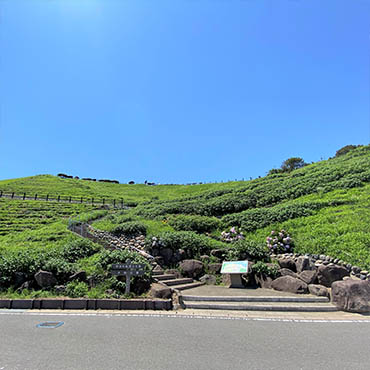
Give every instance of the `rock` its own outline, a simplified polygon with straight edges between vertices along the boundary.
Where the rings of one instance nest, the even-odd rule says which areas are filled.
[[[230,286],[231,284],[231,279],[230,274],[223,274],[222,277],[222,283],[226,286]]]
[[[306,283],[299,279],[295,278],[291,276],[285,276],[277,278],[273,281],[271,285],[273,289],[280,291],[288,292],[292,293],[299,294],[307,293],[308,288]]]
[[[66,287],[67,286],[61,285],[57,285],[59,286],[55,286],[54,289],[56,294],[61,294],[65,293]]]
[[[185,259],[186,258],[186,254],[184,250],[180,249],[174,252],[173,259],[175,263],[179,262]]]
[[[273,281],[271,277],[264,274],[255,274],[255,281],[258,286],[262,288],[269,289],[271,289]]]
[[[297,272],[296,267],[295,261],[291,258],[280,258],[279,260],[278,258],[278,263],[282,269],[283,268],[284,268],[292,270],[293,272]]]
[[[195,260],[185,260],[180,263],[179,267],[182,272],[184,276],[192,278],[197,278],[201,276],[204,271],[204,265],[201,261]]]
[[[338,309],[346,311],[351,312],[363,313],[370,312],[370,281],[363,281],[347,280],[345,281],[337,281],[332,284],[332,288],[331,292],[332,296],[332,303],[336,305]]]
[[[315,270],[315,266],[311,259],[307,257],[301,256],[302,257],[298,257],[296,264],[296,271],[299,273],[306,270]]]
[[[19,287],[21,286],[27,281],[27,277],[25,273],[21,272],[16,272],[15,271],[13,280],[13,284],[15,287]]]
[[[298,274],[289,269],[285,268],[283,268],[279,270],[280,275],[283,276],[291,276],[297,278],[298,278]]]
[[[323,285],[327,287],[331,287],[332,283],[336,281],[341,280],[346,276],[349,276],[349,273],[346,268],[337,265],[329,266],[328,266],[323,265],[318,268],[318,276],[317,274],[319,284]]]
[[[77,272],[69,277],[69,281],[77,280],[82,281],[86,281],[87,278],[86,273],[85,271],[81,271]]]
[[[199,281],[203,282],[208,285],[215,285],[216,283],[216,277],[212,275],[206,274],[207,275],[203,275],[199,280]]]
[[[309,284],[308,287],[309,293],[314,295],[319,296],[329,297],[329,290],[325,287],[321,285],[315,284]]]
[[[35,285],[33,280],[31,281],[27,281],[22,284],[19,289],[19,290],[23,290],[25,289],[30,290],[34,288],[34,284]]]
[[[317,272],[314,270],[303,270],[298,276],[298,278],[305,282],[307,284],[315,284],[315,283],[317,279]]]
[[[168,299],[171,298],[172,292],[171,293],[171,288],[163,286],[163,285],[157,283],[153,283],[150,290],[150,295],[154,298]]]
[[[208,270],[210,274],[219,274],[221,270],[222,264],[220,263],[212,263],[208,265]]]
[[[206,255],[202,255],[201,257],[200,255],[200,260],[203,262],[208,262],[210,260],[210,256]]]
[[[164,248],[160,250],[160,256],[162,256],[164,261],[165,266],[166,265],[170,264],[173,254],[173,250],[169,248]]]
[[[211,250],[211,256],[218,258],[221,260],[223,260],[225,257],[227,253],[224,249],[213,249],[215,250]]]
[[[57,281],[53,274],[50,272],[40,270],[40,271],[35,274],[34,277],[34,278],[39,286],[42,288],[49,288],[55,286],[57,283]]]

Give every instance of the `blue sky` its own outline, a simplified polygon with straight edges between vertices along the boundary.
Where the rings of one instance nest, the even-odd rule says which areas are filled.
[[[118,179],[122,182],[147,180],[162,183],[183,183],[199,181],[222,181],[261,176],[291,156],[302,156],[308,163],[333,156],[336,150],[347,144],[369,144],[370,137],[370,0],[50,0],[0,0],[0,175],[1,179],[60,172],[86,177]]]

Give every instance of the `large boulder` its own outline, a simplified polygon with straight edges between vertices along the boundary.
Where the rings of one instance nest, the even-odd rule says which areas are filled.
[[[50,272],[49,272],[41,270],[35,274],[34,277],[34,278],[39,286],[42,288],[50,288],[56,285],[57,283],[57,281],[53,274]]]
[[[27,280],[27,277],[25,273],[21,272],[15,272],[14,275],[13,280],[13,284],[15,287],[19,287],[23,285]]]
[[[279,274],[282,276],[291,276],[297,278],[298,278],[298,274],[289,269],[285,268],[281,268],[279,271]]]
[[[299,258],[298,256],[296,263],[295,262],[297,272],[300,273],[303,271],[310,270],[316,270],[316,268],[314,264],[310,258],[305,256],[300,256]]]
[[[292,293],[299,294],[307,293],[308,288],[306,283],[299,279],[291,276],[283,276],[274,280],[271,285],[273,289],[280,291],[288,292]]]
[[[269,289],[273,288],[272,287],[272,283],[273,281],[271,277],[267,275],[258,273],[260,274],[254,274],[255,281],[257,285],[258,286],[262,288]]]
[[[83,282],[87,280],[87,275],[85,271],[79,271],[75,273],[69,277],[70,282],[71,281],[76,280],[82,281]]]
[[[207,275],[203,275],[199,280],[199,281],[204,283],[208,285],[216,285],[216,277],[212,275],[206,274]]]
[[[318,269],[318,281],[320,285],[323,285],[327,287],[331,287],[334,282],[337,281],[342,280],[345,276],[349,276],[349,272],[348,271],[345,267],[334,265],[321,265]]]
[[[283,268],[284,268],[292,270],[294,272],[296,272],[296,266],[295,262],[293,258],[280,258],[279,260],[278,258],[278,263],[282,269]]]
[[[195,260],[183,260],[179,265],[180,270],[181,270],[183,275],[187,277],[193,278],[197,278],[201,276],[203,274],[204,270],[204,265],[201,261]]]
[[[308,287],[309,293],[313,295],[320,296],[329,297],[329,289],[321,285],[315,284],[309,284]]]
[[[208,266],[208,270],[210,274],[216,274],[220,273],[222,265],[221,263],[210,263]]]
[[[370,281],[356,280],[347,280],[345,281],[337,281],[332,284],[332,288],[331,292],[332,296],[332,303],[336,305],[338,309],[345,311],[353,312],[362,313],[370,312]]]
[[[298,276],[298,278],[305,282],[307,284],[313,284],[316,282],[317,278],[317,274],[316,270],[303,270]]]
[[[171,262],[173,255],[173,250],[170,248],[164,248],[160,250],[160,256],[163,257],[164,263],[165,265],[169,265]]]
[[[153,283],[150,290],[150,295],[154,298],[168,299],[171,298],[172,292],[171,293],[171,288],[165,286],[157,283]]]

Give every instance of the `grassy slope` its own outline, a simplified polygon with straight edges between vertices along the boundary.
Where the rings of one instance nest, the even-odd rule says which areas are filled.
[[[292,197],[297,199],[281,198],[275,204],[287,205],[309,201],[344,200],[351,202],[344,205],[323,208],[306,217],[302,217],[270,225],[247,234],[248,238],[263,242],[268,233],[274,228],[285,228],[293,235],[298,251],[330,254],[366,268],[370,268],[370,231],[368,227],[370,223],[370,185],[349,189],[333,190],[329,187],[321,189],[321,184],[332,178],[336,182],[336,175],[341,171],[350,177],[370,162],[370,147],[364,147],[337,159],[319,162],[287,175],[277,175],[245,182],[237,182],[188,186],[178,185],[149,186],[100,183],[63,179],[48,175],[36,176],[28,178],[0,181],[0,190],[19,193],[58,194],[65,196],[109,197],[125,199],[141,203],[152,200],[151,204],[140,206],[147,208],[163,204],[167,201],[193,197],[196,204],[198,198],[211,191],[244,189],[248,192],[261,189],[259,195],[270,197],[270,191],[279,188],[282,193],[293,184],[298,191]],[[42,211],[36,211],[37,216],[33,220],[36,231],[28,230],[21,232],[13,232],[8,235],[0,236],[0,250],[25,247],[45,247],[58,244],[74,236],[66,230],[66,221],[56,221],[64,216],[61,204],[56,206],[55,217],[50,217],[51,224],[44,225],[45,219],[42,215]],[[159,220],[139,217],[148,225],[150,234],[173,229]],[[315,183],[310,195],[299,196],[299,192],[309,178]],[[22,223],[24,215],[15,211],[14,217],[3,216],[3,221],[17,220]],[[100,228],[110,230],[114,225],[107,219],[95,224]],[[13,207],[17,201],[4,200],[0,204],[0,208]],[[84,208],[67,211],[73,214],[86,211]],[[211,200],[218,200],[223,197],[213,193]],[[335,188],[337,183],[333,182],[331,186]],[[29,201],[30,206],[36,202]],[[213,234],[220,233],[220,229]],[[209,203],[207,198],[204,202]]]
[[[211,184],[191,185],[163,185],[149,186],[142,184],[129,185],[127,184],[119,184],[103,183],[72,179],[63,179],[50,175],[40,175],[30,177],[7,180],[0,181],[0,190],[9,193],[14,192],[18,194],[26,193],[32,195],[36,193],[43,196],[48,195],[60,195],[63,197],[93,197],[97,199],[108,198],[118,199],[122,198],[126,201],[141,202],[149,201],[153,199],[165,200],[174,199],[185,196],[193,196],[209,190],[217,190],[232,186],[239,187],[246,183],[244,182],[235,182]]]

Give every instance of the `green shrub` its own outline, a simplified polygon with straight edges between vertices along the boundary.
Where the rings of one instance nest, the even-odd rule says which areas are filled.
[[[118,237],[123,235],[128,236],[146,235],[147,229],[145,225],[141,222],[135,221],[131,221],[119,225],[113,229],[113,234]]]
[[[271,264],[267,264],[261,261],[259,261],[252,265],[252,272],[257,275],[265,275],[270,277],[274,280],[279,274],[278,269],[279,271],[279,267],[276,265]]]
[[[81,239],[76,240],[70,242],[63,246],[60,253],[61,257],[65,259],[68,262],[75,262],[80,259],[91,256],[97,252],[101,247],[86,239]]]
[[[230,244],[228,251],[227,258],[229,260],[239,260],[262,261],[269,261],[269,252],[266,246],[258,243],[254,241],[246,240],[244,239]]]
[[[221,224],[220,220],[215,217],[210,217],[195,215],[173,215],[168,218],[168,224],[178,231],[193,231],[199,233],[203,233],[210,232],[214,230],[220,228]]]
[[[183,249],[186,253],[189,258],[190,258],[204,254],[209,253],[211,249],[220,248],[226,248],[226,244],[215,240],[203,235],[200,235],[194,232],[188,231],[177,231],[175,232],[165,232],[161,233],[157,236],[147,238],[147,245],[148,249],[155,248],[169,248],[173,250]]]
[[[76,272],[76,265],[67,261],[62,258],[55,256],[52,257],[47,259],[42,263],[41,269],[50,272],[52,272],[54,276],[55,276],[59,283],[62,283],[68,280],[69,276]]]
[[[88,286],[86,283],[77,281],[71,281],[73,282],[69,282],[66,286],[66,294],[68,297],[75,298],[80,298],[84,297],[88,295]]]

